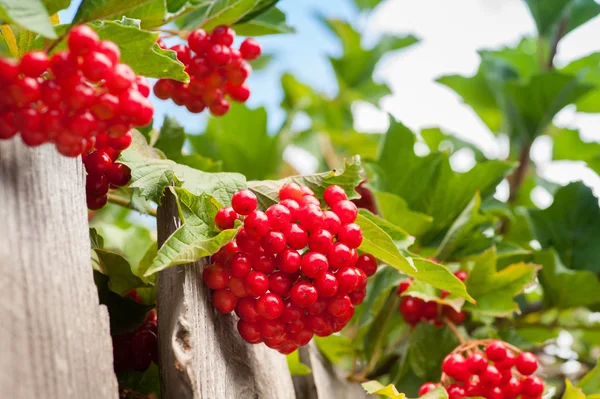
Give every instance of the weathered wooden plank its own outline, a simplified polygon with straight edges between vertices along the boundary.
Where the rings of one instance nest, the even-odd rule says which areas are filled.
[[[321,353],[314,342],[313,340],[307,346],[299,349],[300,361],[312,369],[310,375],[294,377],[294,382],[297,399],[327,399],[331,398],[340,399],[356,399],[373,398],[373,396],[366,394],[363,388],[359,384],[350,382],[344,377],[344,373],[328,361]]]
[[[194,264],[176,267],[160,272],[158,282],[158,325],[162,399],[169,399],[253,399],[295,399],[294,389],[285,357],[263,345],[251,345],[244,342],[237,333],[235,316],[226,316],[218,313],[211,305],[208,290],[202,282],[202,271],[207,262],[202,260]],[[167,192],[158,211],[158,236],[160,246],[180,224],[175,199],[171,193]]]
[[[66,158],[58,154],[53,146],[46,145],[36,149],[26,148],[18,137],[7,141],[0,141],[0,318],[2,325],[0,332],[0,396],[13,399],[46,398],[50,399],[79,398],[101,399],[118,397],[117,382],[112,368],[112,350],[107,309],[99,304],[91,267],[87,215],[84,192],[84,171],[80,160]]]

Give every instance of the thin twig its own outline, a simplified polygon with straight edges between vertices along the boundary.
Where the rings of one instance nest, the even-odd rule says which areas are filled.
[[[467,342],[454,323],[447,318],[444,318],[444,322],[446,323],[449,328],[458,339],[461,345],[461,346],[467,343]]]
[[[112,194],[108,193],[108,202],[114,204],[130,209],[131,209],[131,201],[125,198]],[[151,208],[147,213],[153,216],[156,217],[156,210]]]

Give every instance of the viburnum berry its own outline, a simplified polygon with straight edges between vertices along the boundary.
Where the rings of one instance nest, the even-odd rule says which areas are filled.
[[[272,293],[266,293],[258,298],[256,305],[257,312],[260,316],[266,319],[276,319],[280,317],[283,311],[284,306],[283,301],[279,295]]]
[[[284,272],[290,274],[298,272],[301,266],[301,261],[302,257],[296,250],[289,248],[283,251],[277,255],[276,262],[279,269]]]
[[[203,280],[209,288],[214,290],[218,290],[226,288],[230,277],[230,273],[226,269],[221,266],[217,264],[213,264],[203,269]]]
[[[248,294],[252,296],[260,296],[266,293],[268,289],[269,285],[269,281],[267,275],[263,273],[259,272],[251,271],[244,279],[244,286]]]
[[[237,328],[240,335],[244,340],[250,343],[258,343],[262,342],[261,326],[259,322],[249,322],[242,319],[238,321]]]
[[[486,353],[487,357],[490,361],[497,362],[501,362],[506,358],[508,351],[506,347],[502,342],[498,341],[494,341],[487,345],[486,349]]]
[[[213,292],[212,299],[213,305],[219,312],[224,313],[228,313],[232,312],[235,308],[237,304],[237,298],[230,290],[226,289],[221,289]]]
[[[252,236],[258,238],[262,237],[269,232],[269,220],[266,214],[257,210],[255,210],[245,217],[244,222],[244,226],[247,233]]]
[[[496,386],[500,385],[502,378],[500,371],[496,367],[492,365],[488,365],[486,370],[480,374],[480,378],[483,383],[489,386]]]
[[[422,385],[419,390],[418,393],[419,396],[422,396],[436,388],[436,386],[434,383],[428,382]]]
[[[256,195],[249,190],[240,190],[235,193],[232,198],[232,207],[238,214],[243,215],[248,215],[257,208],[257,204],[258,204]]]
[[[356,219],[358,212],[356,205],[348,200],[343,200],[338,202],[332,206],[332,210],[340,219],[340,220],[343,225],[353,223]]]
[[[285,227],[283,231],[287,244],[292,248],[296,249],[300,249],[305,248],[308,243],[309,238],[308,233],[304,230],[297,224],[292,223]]]
[[[308,282],[300,282],[293,285],[290,291],[290,296],[292,303],[301,308],[306,308],[310,306],[315,303],[318,298],[318,293],[314,285]]]
[[[483,373],[487,368],[488,363],[485,357],[481,354],[476,352],[468,356],[466,360],[466,363],[469,370],[473,375],[479,375]]]
[[[215,216],[215,225],[221,230],[230,229],[234,227],[235,222],[239,217],[232,207],[226,207],[219,209]]]
[[[521,385],[521,394],[529,397],[534,398],[538,397],[542,395],[544,391],[544,384],[540,377],[534,376],[529,376],[522,380]]]
[[[261,55],[261,48],[259,44],[253,39],[249,38],[243,41],[240,47],[240,52],[243,58],[247,60],[253,60],[257,58]]]

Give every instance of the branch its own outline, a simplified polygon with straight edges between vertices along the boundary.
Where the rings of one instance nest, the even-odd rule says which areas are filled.
[[[514,202],[517,198],[522,184],[525,177],[527,173],[530,161],[530,156],[531,142],[527,141],[521,148],[519,155],[519,164],[516,170],[508,177],[509,187],[509,195],[508,202],[510,203]]]
[[[114,204],[130,209],[131,209],[131,201],[128,199],[109,193],[108,196],[108,202]],[[156,210],[154,209],[150,209],[148,213],[153,216],[156,217]]]
[[[545,66],[545,70],[551,70],[553,67],[553,62],[557,52],[559,42],[564,36],[568,27],[569,22],[568,18],[563,18],[560,22],[556,33],[551,44],[549,56],[547,63]],[[544,67],[542,64],[542,70]]]

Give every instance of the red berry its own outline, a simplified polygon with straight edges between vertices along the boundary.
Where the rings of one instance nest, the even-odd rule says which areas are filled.
[[[274,338],[282,336],[285,332],[285,327],[284,323],[279,320],[264,319],[260,321],[261,329],[261,333],[263,338]]]
[[[406,322],[410,324],[415,324],[421,319],[423,311],[424,306],[424,302],[418,298],[411,297],[403,297],[399,306],[399,311]]]
[[[469,381],[469,382],[465,384],[465,394],[469,397],[483,397],[484,392],[482,388],[478,382],[473,381]]]
[[[334,235],[338,233],[341,228],[341,223],[339,218],[334,212],[330,211],[324,211],[322,218],[322,227],[327,230]]]
[[[320,314],[326,310],[328,302],[325,299],[319,298],[314,304],[307,308],[306,309],[306,313],[310,315],[315,315]]]
[[[240,52],[243,58],[247,60],[254,60],[258,58],[261,54],[261,47],[259,43],[255,40],[251,38],[246,38],[242,43],[240,47]]]
[[[285,236],[283,233],[276,231],[270,231],[262,237],[261,241],[261,245],[265,252],[272,254],[277,254],[283,251],[286,247],[286,241]]]
[[[338,293],[342,294],[346,294],[356,290],[360,281],[360,276],[358,275],[353,267],[345,267],[338,270],[335,274],[336,278],[338,282]]]
[[[489,389],[487,391],[486,396],[485,394],[486,399],[504,399],[504,395],[502,390],[501,388],[496,386]]]
[[[361,228],[357,224],[352,223],[342,226],[337,235],[338,241],[343,243],[347,245],[351,248],[358,248],[362,242],[363,238]]]
[[[351,300],[352,304],[356,306],[362,303],[364,300],[367,294],[366,289],[359,289],[361,290],[356,290],[348,294]]]
[[[488,386],[493,387],[499,386],[502,380],[502,376],[500,372],[496,367],[492,365],[488,365],[486,370],[480,374],[480,379],[484,384]]]
[[[332,207],[339,202],[343,200],[347,200],[347,196],[344,190],[340,186],[332,185],[327,187],[324,191],[323,196],[324,201],[331,207]]]
[[[483,373],[487,369],[488,363],[485,357],[481,354],[476,352],[467,357],[466,362],[468,368],[470,372],[474,375],[479,375]]]
[[[336,277],[331,273],[326,272],[318,274],[314,280],[314,283],[320,297],[324,298],[328,298],[333,296],[337,293],[338,289],[338,283]]]
[[[260,240],[251,236],[246,232],[244,228],[241,228],[236,236],[236,242],[239,248],[243,251],[249,253],[257,253],[260,249],[260,244],[261,246]]]
[[[444,306],[443,308],[444,314],[449,320],[455,324],[463,324],[466,319],[467,315],[465,311],[458,311],[458,312],[454,309],[448,306]]]
[[[237,326],[238,331],[241,337],[246,341],[250,343],[258,343],[262,341],[262,337],[260,327],[260,323],[256,322],[250,322],[243,320],[239,320]]]
[[[282,271],[289,274],[296,273],[300,269],[301,263],[301,256],[296,250],[288,248],[278,254],[276,259],[277,267]]]
[[[276,319],[280,317],[283,311],[284,306],[283,301],[279,295],[272,293],[266,293],[258,298],[256,308],[259,315],[266,319]]]
[[[231,271],[231,276],[239,278],[244,277],[250,272],[252,267],[251,262],[249,256],[244,253],[235,253],[228,261],[228,265]]]
[[[486,352],[487,358],[491,361],[495,362],[499,362],[503,361],[506,357],[508,351],[504,344],[500,341],[494,341],[488,344],[486,348]]]
[[[298,307],[291,302],[292,301],[288,299],[284,301],[284,306],[283,311],[280,317],[281,320],[286,323],[292,323],[299,320],[303,314],[303,310]]]
[[[97,175],[102,174],[106,174],[110,169],[112,165],[112,161],[109,155],[104,151],[100,150],[96,150],[87,156],[84,163],[87,173]]]
[[[21,73],[26,76],[33,78],[36,78],[43,74],[47,70],[49,66],[49,62],[48,57],[46,53],[42,51],[32,51],[24,54],[21,59],[19,67]]]
[[[122,187],[128,184],[131,178],[131,170],[127,165],[119,163],[113,163],[109,172],[108,177],[111,185],[115,187]]]
[[[366,288],[368,282],[368,278],[363,270],[355,267],[354,270],[355,272],[358,276],[358,284],[356,289],[354,290],[362,290]]]
[[[89,27],[85,25],[78,25],[71,30],[68,37],[68,45],[69,49],[73,54],[82,56],[93,50],[97,45],[99,40],[98,36],[94,30]]]
[[[53,108],[59,105],[62,99],[62,95],[61,88],[54,80],[45,80],[40,84],[41,90],[41,99],[44,104],[49,107]]]
[[[139,76],[138,74],[135,79],[135,83],[139,92],[145,97],[149,97],[150,91],[150,85],[148,81],[144,76]]]
[[[442,363],[442,371],[449,376],[458,381],[468,381],[471,375],[467,367],[466,362],[464,358],[461,354],[455,353],[451,353],[445,357]]]
[[[461,399],[465,397],[465,393],[464,389],[460,386],[456,384],[451,384],[451,385],[447,387],[448,398],[451,399]]]
[[[298,345],[294,342],[290,341],[286,341],[285,343],[280,346],[277,350],[282,354],[286,355],[290,354],[295,351],[298,347]]]
[[[327,255],[328,260],[332,269],[338,269],[352,266],[352,258],[353,258],[351,249],[347,245],[337,242],[333,244],[332,248]]]
[[[249,99],[251,92],[249,86],[243,83],[238,85],[230,84],[226,85],[226,91],[229,95],[231,99],[237,102],[241,102],[241,103],[245,102]]]
[[[328,231],[323,229],[319,229],[311,234],[309,238],[308,244],[310,251],[317,252],[324,254],[328,254],[333,246],[333,238],[332,234]]]
[[[509,350],[507,350],[505,359],[499,362],[495,362],[495,366],[500,370],[505,369],[510,369],[515,366],[515,362],[516,358],[514,354]]]
[[[106,56],[110,61],[113,66],[119,62],[120,56],[120,51],[118,46],[114,42],[106,40],[103,40],[98,43],[94,49],[94,51],[102,54]]]
[[[316,302],[318,295],[316,288],[312,284],[308,282],[300,282],[293,285],[290,291],[290,298],[293,304],[297,306],[302,308],[306,308],[310,306]]]
[[[88,209],[92,210],[96,210],[102,208],[108,202],[108,198],[107,195],[103,195],[105,196],[96,197],[90,196],[86,196],[86,201]]]
[[[345,314],[353,306],[350,298],[348,295],[338,294],[332,298],[327,305],[327,309],[330,314],[336,317],[339,317]]]
[[[235,223],[239,216],[232,207],[224,207],[217,212],[215,216],[215,223],[217,227],[221,230],[231,229],[234,227]]]
[[[0,113],[0,139],[9,139],[17,134],[17,129],[14,123],[14,113],[10,112],[6,112],[4,113]],[[0,67],[1,69],[1,64]]]
[[[258,203],[256,195],[249,190],[240,190],[235,193],[232,198],[232,207],[238,214],[243,215],[248,215],[257,208]]]
[[[41,98],[41,89],[39,84],[36,79],[28,77],[24,77],[24,78],[16,80],[13,84],[8,87],[11,97],[15,104],[19,107],[23,107],[37,101]]]
[[[106,86],[110,92],[114,94],[119,93],[127,89],[134,83],[136,76],[132,69],[128,65],[124,64],[116,64],[113,69],[107,72],[105,80]]]
[[[466,271],[460,270],[454,273],[454,274],[457,278],[463,282],[467,279],[468,275],[468,274]]]
[[[182,44],[178,44],[178,45],[173,46],[169,49],[175,52],[178,60],[182,62],[184,65],[188,65],[191,59],[191,53],[190,49],[186,46]]]
[[[310,205],[314,205],[320,208],[320,204],[319,200],[315,197],[314,196],[304,195],[302,201],[300,202],[300,206],[303,207],[310,204]]]
[[[15,61],[8,59],[0,57],[0,81],[5,84],[10,83],[17,79],[19,72],[19,65]]]
[[[229,47],[224,46],[220,44],[214,44],[208,48],[206,55],[206,58],[210,65],[217,67],[221,67],[227,65],[231,60],[231,51]]]
[[[265,294],[269,287],[269,282],[268,278],[265,274],[260,272],[252,271],[244,278],[244,285],[248,294],[256,297]]]
[[[280,271],[272,273],[269,277],[269,291],[278,295],[284,298],[288,296],[290,290],[293,283],[293,280],[290,274]]]
[[[357,208],[355,204],[348,200],[343,200],[338,202],[332,206],[332,211],[339,217],[342,224],[343,225],[347,224],[352,223],[356,220],[357,214]]]
[[[266,253],[261,253],[253,256],[252,260],[253,270],[261,272],[267,274],[267,275],[271,273],[275,270],[275,259],[273,255]]]
[[[228,47],[232,45],[235,38],[235,31],[230,27],[223,25],[215,27],[211,33],[211,39],[212,43],[216,44],[220,44]]]
[[[509,381],[503,384],[501,388],[503,391],[506,399],[514,399],[518,397],[520,395],[521,391],[521,382],[517,379],[513,377],[509,380]]]
[[[320,207],[316,205],[310,204],[303,207],[299,210],[297,215],[300,227],[309,232],[314,232],[322,227],[322,221],[323,213]]]
[[[372,255],[366,253],[359,256],[355,267],[362,269],[368,277],[374,275],[377,270],[378,266],[376,258]]]
[[[113,68],[113,64],[111,60],[105,55],[99,52],[92,51],[94,52],[90,52],[83,57],[83,61],[81,65],[81,70],[87,79],[93,82],[97,82],[103,79],[109,72]]]
[[[50,60],[50,68],[55,77],[59,80],[67,80],[72,78],[77,75],[78,71],[78,60],[76,55],[67,51],[59,51],[52,56]]]
[[[248,296],[248,295],[245,289],[243,281],[243,278],[240,278],[232,277],[229,281],[227,286],[236,297],[240,298],[244,298]]]
[[[283,231],[286,227],[290,225],[291,221],[291,214],[290,210],[286,207],[280,204],[275,204],[266,209],[266,215],[268,218],[270,228],[274,230]]]
[[[212,297],[213,306],[221,313],[229,313],[235,310],[237,303],[237,298],[230,290],[226,289],[222,289],[213,292]]]
[[[203,280],[208,287],[214,290],[218,290],[223,289],[227,287],[230,276],[229,272],[224,268],[217,264],[213,264],[203,269]]]
[[[523,352],[515,359],[515,364],[517,371],[523,375],[528,376],[533,374],[537,370],[538,366],[537,358],[533,353],[529,352]]]
[[[191,50],[198,54],[204,54],[211,44],[210,39],[206,32],[201,29],[196,29],[189,34],[188,40],[188,44]]]
[[[299,203],[302,199],[303,196],[302,191],[299,185],[295,183],[286,183],[279,189],[279,196],[280,200],[286,200],[288,199],[293,200]]]
[[[296,345],[301,346],[307,345],[309,343],[313,336],[313,332],[310,330],[303,329],[298,332],[290,334],[290,338],[293,340]]]
[[[521,392],[522,396],[526,396],[534,398],[538,397],[542,395],[544,391],[544,383],[539,377],[535,376],[528,376],[521,381]]]
[[[436,386],[434,383],[428,382],[421,386],[418,392],[418,396],[422,396],[436,388]]]
[[[226,114],[229,110],[230,108],[230,104],[227,100],[223,99],[218,100],[220,101],[213,102],[215,103],[209,105],[209,109],[212,115],[215,116],[222,116]]]
[[[248,322],[253,322],[260,321],[261,317],[258,312],[257,307],[257,299],[250,297],[246,297],[239,299],[235,310],[236,314],[239,318]]]
[[[297,219],[297,213],[300,208],[299,204],[296,201],[289,199],[285,200],[281,200],[280,205],[282,205],[286,207],[290,212],[291,221],[296,223]]]
[[[287,244],[292,248],[297,249],[301,249],[305,247],[308,243],[309,238],[308,233],[304,230],[297,224],[289,224],[284,228],[283,232],[285,236]]]
[[[327,271],[329,266],[327,259],[323,254],[315,252],[307,252],[302,256],[301,269],[303,274],[310,278],[314,278],[318,275]]]
[[[170,98],[174,90],[173,85],[170,80],[164,79],[159,79],[154,86],[153,91],[156,97],[162,100],[166,100]]]
[[[269,220],[266,214],[257,210],[253,210],[244,220],[244,227],[246,231],[250,236],[258,238],[262,237],[269,232]]]
[[[86,194],[92,196],[97,197],[102,196],[107,194],[109,187],[109,182],[108,178],[104,175],[86,175]]]

